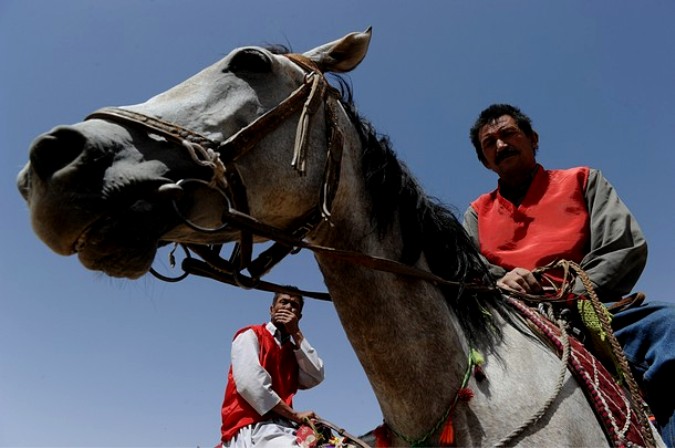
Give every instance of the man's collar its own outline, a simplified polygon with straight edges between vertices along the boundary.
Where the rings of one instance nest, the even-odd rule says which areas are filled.
[[[274,336],[278,330],[276,326],[271,322],[271,321],[267,323],[265,327],[270,333],[270,334]]]

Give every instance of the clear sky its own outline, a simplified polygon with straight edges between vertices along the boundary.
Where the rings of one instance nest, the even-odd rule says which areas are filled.
[[[270,294],[238,289],[198,277],[176,284],[166,284],[148,276],[135,281],[115,280],[84,269],[75,258],[58,257],[39,241],[30,230],[27,209],[13,184],[33,138],[57,125],[75,123],[100,106],[138,103],[174,85],[242,45],[282,43],[300,52],[372,25],[373,37],[368,56],[350,76],[360,112],[371,120],[380,133],[389,135],[398,153],[430,193],[462,212],[473,198],[495,187],[496,177],[480,165],[466,135],[478,112],[493,102],[512,102],[531,115],[540,137],[539,159],[548,169],[587,164],[602,170],[638,219],[650,243],[650,260],[637,288],[653,299],[673,300],[672,284],[675,141],[675,2],[667,1],[570,0],[563,2],[521,1],[280,0],[118,0],[0,0],[0,196],[2,205],[0,267],[0,446],[214,447],[219,438],[220,413],[232,334],[242,326],[267,320]],[[359,435],[381,423],[379,407],[330,303],[308,301],[302,323],[306,335],[325,360],[328,375],[321,387],[298,394],[295,407],[312,410]],[[302,253],[284,262],[268,279],[324,291],[323,282],[310,255]]]

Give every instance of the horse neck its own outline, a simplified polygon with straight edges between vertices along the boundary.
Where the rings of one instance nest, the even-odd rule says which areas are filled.
[[[403,277],[358,266],[323,255],[316,255],[317,260],[348,338],[364,368],[388,424],[400,433],[414,437],[429,431],[443,415],[458,389],[466,366],[467,346],[455,316],[451,314],[439,289],[427,282]],[[333,206],[331,224],[322,226],[312,239],[317,243],[396,260],[400,257],[402,247],[399,227],[395,222],[383,236],[372,227],[370,200],[365,193],[363,177],[361,172],[359,138],[353,133],[346,136],[347,146],[344,153],[339,187]],[[423,255],[418,262],[418,268],[426,268]]]

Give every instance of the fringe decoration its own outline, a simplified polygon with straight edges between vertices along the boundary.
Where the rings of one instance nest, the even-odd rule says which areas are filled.
[[[478,351],[471,349],[469,360],[469,368],[463,382],[463,386],[459,389],[452,405],[448,411],[448,415],[441,432],[439,439],[439,444],[442,446],[455,446],[455,430],[452,418],[452,413],[458,401],[464,402],[468,402],[474,397],[474,393],[472,389],[465,386],[468,382],[469,374],[472,365],[476,366],[480,363],[485,362],[482,356]]]
[[[452,420],[452,416],[448,416],[448,417],[443,427],[439,440],[440,446],[454,446],[455,442],[455,434],[453,422]]]
[[[472,389],[467,386],[473,373],[478,380],[484,379],[485,375],[480,367],[485,361],[483,355],[475,349],[470,349],[468,357],[467,367],[459,389],[452,402],[445,412],[428,433],[417,439],[411,439],[406,437],[387,425],[386,421],[374,430],[375,442],[375,448],[391,447],[391,442],[392,434],[405,441],[411,446],[415,447],[424,446],[429,446],[428,442],[431,436],[441,429],[438,441],[439,446],[455,446],[456,441],[456,437],[452,414],[458,402],[468,402],[474,397],[474,393]],[[482,377],[479,378],[478,373],[482,373]]]
[[[474,396],[474,392],[469,388],[467,387],[463,387],[465,388],[461,388],[458,392],[458,398],[460,401],[467,402],[471,400]]]

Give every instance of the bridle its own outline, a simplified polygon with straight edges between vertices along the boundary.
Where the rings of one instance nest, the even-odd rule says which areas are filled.
[[[209,181],[201,179],[182,179],[176,183],[179,187],[190,183],[203,184],[218,191],[226,200],[227,208],[221,218],[223,225],[215,228],[205,228],[194,223],[184,216],[174,199],[173,205],[176,212],[186,225],[200,232],[213,233],[236,229],[240,235],[228,260],[219,255],[223,245],[181,244],[186,255],[181,264],[183,274],[177,277],[167,277],[151,268],[151,273],[162,280],[173,282],[181,280],[191,274],[207,277],[243,288],[277,292],[289,292],[287,287],[260,279],[285,257],[304,248],[374,269],[414,277],[437,284],[475,290],[494,290],[494,286],[451,281],[424,270],[389,259],[317,245],[305,241],[305,237],[322,222],[330,219],[332,204],[339,184],[343,145],[343,135],[336,122],[339,92],[328,83],[318,66],[305,56],[297,54],[286,54],[287,58],[302,68],[305,73],[304,82],[284,100],[221,143],[212,140],[199,133],[161,119],[126,109],[110,107],[94,111],[85,119],[100,119],[141,128],[185,148],[197,164],[212,169],[212,175]],[[235,162],[296,113],[300,113],[296,130],[293,158],[291,164],[300,174],[304,175],[309,132],[316,111],[323,102],[327,136],[327,153],[319,202],[285,230],[264,223],[249,215],[246,189]],[[275,242],[253,260],[253,236],[259,236]],[[332,300],[327,293],[299,290],[304,296],[324,300]],[[197,254],[202,260],[192,257],[191,252]],[[170,259],[173,265],[173,251]]]
[[[182,244],[186,257],[182,263],[183,275],[171,279],[152,269],[154,275],[165,281],[179,281],[191,273],[209,277],[244,288],[277,289],[277,285],[261,282],[260,278],[282,259],[297,249],[297,244],[323,220],[328,219],[337,186],[342,155],[342,134],[336,124],[336,102],[325,101],[328,96],[339,96],[338,92],[329,84],[317,66],[309,58],[290,53],[287,57],[305,70],[304,82],[284,100],[220,144],[199,133],[164,120],[123,108],[103,108],[92,113],[85,119],[102,119],[141,128],[185,148],[197,164],[212,169],[211,179],[182,179],[176,183],[179,187],[191,183],[201,183],[218,191],[226,199],[227,209],[221,218],[225,224],[216,228],[205,228],[192,222],[182,214],[174,200],[173,207],[185,224],[200,232],[217,233],[227,229],[238,229],[240,236],[229,259],[225,260],[219,255],[222,245]],[[319,204],[300,217],[290,230],[283,230],[265,224],[250,216],[245,187],[235,162],[247,153],[265,137],[294,115],[300,113],[296,134],[292,165],[300,174],[304,175],[309,132],[314,114],[322,102],[326,105],[325,110],[328,138],[328,150]],[[252,260],[253,235],[262,236],[276,242]],[[328,294],[302,291],[308,296],[330,301]],[[199,255],[204,261],[190,257],[191,251]],[[246,269],[250,275],[243,274]]]

